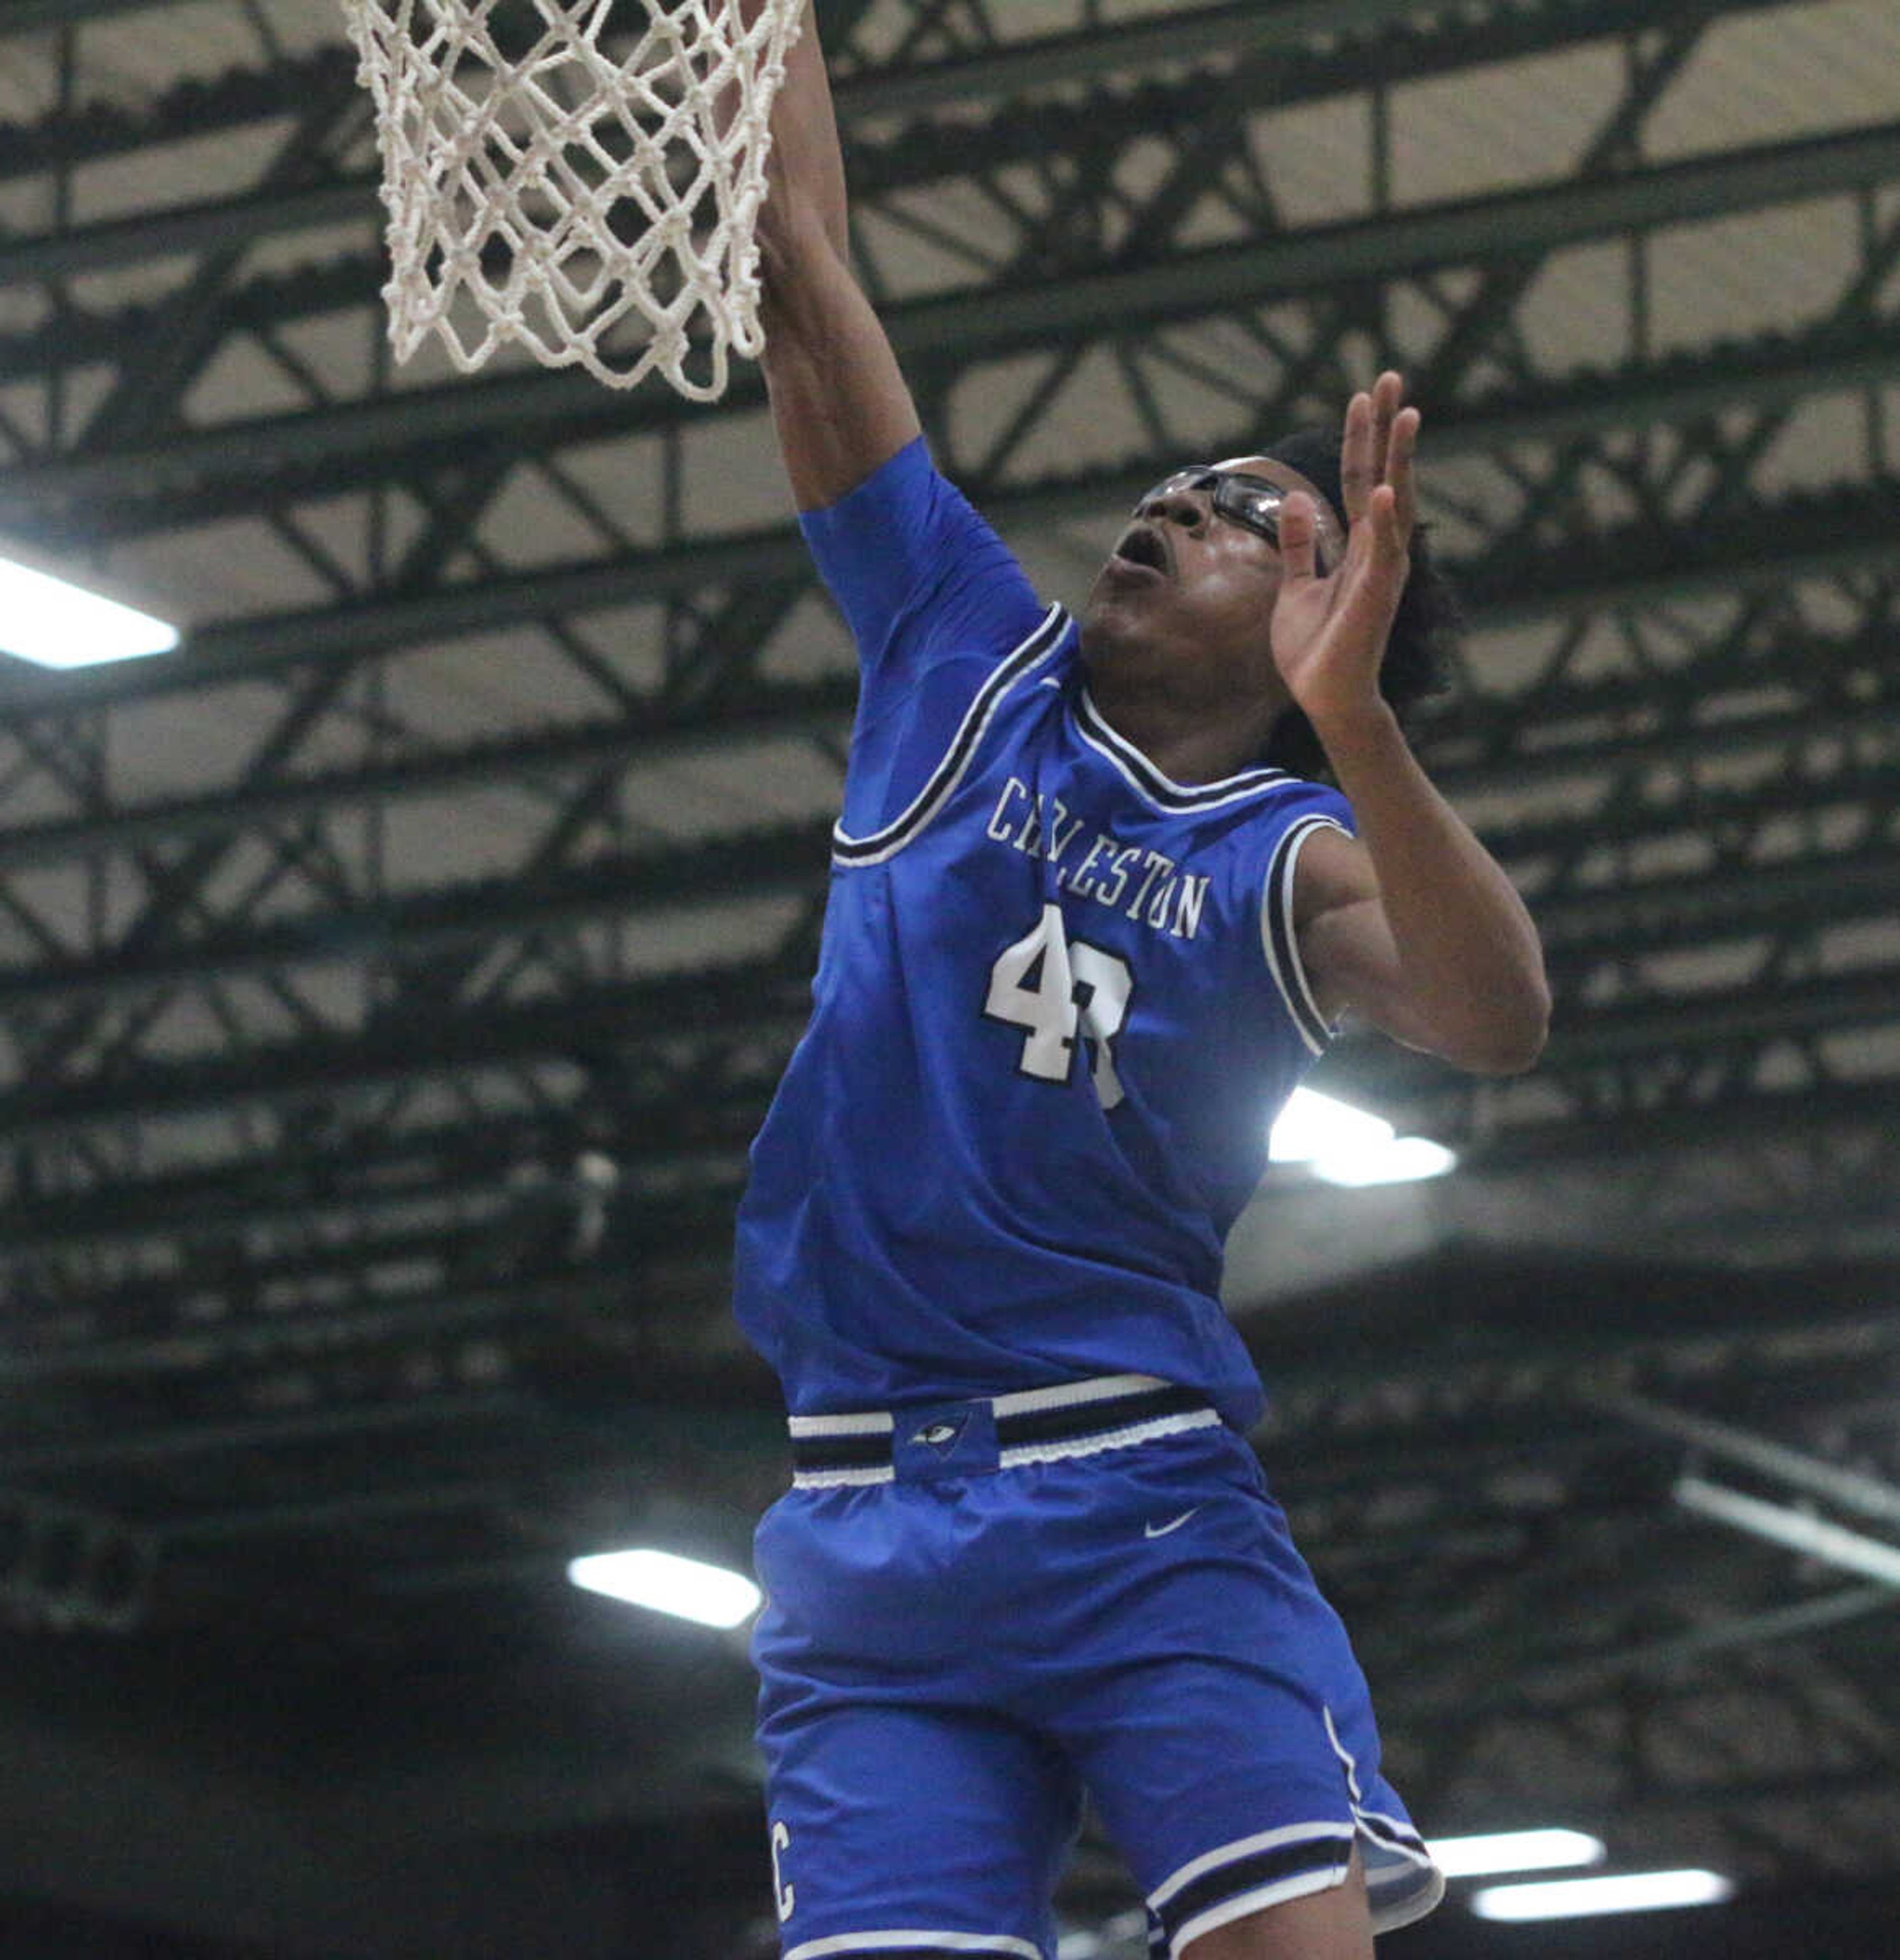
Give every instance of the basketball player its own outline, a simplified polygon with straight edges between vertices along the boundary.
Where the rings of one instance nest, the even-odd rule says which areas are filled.
[[[1548,1001],[1536,935],[1505,876],[1424,777],[1380,686],[1395,615],[1424,589],[1411,565],[1416,414],[1391,374],[1351,402],[1338,444],[1180,469],[1141,501],[1075,619],[1034,597],[1006,548],[934,468],[888,341],[846,266],[844,179],[820,48],[808,21],[775,115],[775,182],[763,221],[771,409],[808,543],[858,641],[863,670],[811,1018],[757,1142],[737,1240],[737,1313],[781,1379],[791,1414],[794,1484],[760,1525],[756,1557],[769,1599],[755,1637],[774,1878],[786,1960],[1055,1960],[1051,1895],[1086,1792],[1146,1895],[1154,1954],[1173,1960],[1366,1960],[1374,1933],[1428,1911],[1443,1884],[1399,1796],[1385,1783],[1367,1688],[1341,1628],[1294,1550],[1245,1436],[1264,1408],[1261,1382],[1217,1300],[1223,1237],[1262,1172],[1270,1119],[1346,1015],[1478,1072],[1523,1069],[1542,1046]],[[1270,759],[1304,740],[1337,786],[1303,779]]]

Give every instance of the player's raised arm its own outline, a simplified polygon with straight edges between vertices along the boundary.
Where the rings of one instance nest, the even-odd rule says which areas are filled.
[[[1324,1012],[1353,1012],[1399,1039],[1478,1073],[1512,1073],[1530,1066],[1543,1045],[1551,1003],[1537,935],[1526,907],[1501,869],[1426,776],[1377,686],[1388,632],[1408,573],[1413,519],[1412,452],[1419,423],[1416,409],[1403,406],[1401,377],[1389,373],[1348,410],[1341,468],[1350,536],[1344,562],[1324,578],[1316,574],[1313,510],[1306,498],[1290,504],[1281,530],[1286,570],[1272,622],[1274,658],[1295,701],[1307,716],[1354,811],[1361,841],[1317,835],[1300,858],[1294,910],[1302,957]]]
[[[774,107],[769,193],[759,219],[766,343],[762,361],[780,445],[798,508],[808,511],[836,501],[920,432],[915,408],[883,328],[848,266],[845,182],[830,91],[813,11],[807,5],[803,31],[788,59],[786,79]]]

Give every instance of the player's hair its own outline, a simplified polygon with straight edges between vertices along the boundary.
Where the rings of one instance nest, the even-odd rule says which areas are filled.
[[[1434,559],[1425,525],[1415,525],[1410,542],[1411,569],[1395,616],[1380,675],[1380,692],[1408,731],[1415,726],[1424,704],[1449,688],[1452,654],[1463,630],[1463,619],[1453,586]],[[1257,453],[1279,460],[1299,473],[1326,495],[1345,530],[1338,430],[1311,428],[1286,434]],[[1262,760],[1301,777],[1326,778],[1332,774],[1323,748],[1304,712],[1290,707],[1274,725],[1262,753]]]

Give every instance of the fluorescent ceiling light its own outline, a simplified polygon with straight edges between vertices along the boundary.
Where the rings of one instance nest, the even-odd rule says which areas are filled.
[[[1294,1089],[1273,1125],[1270,1134],[1269,1155],[1276,1162],[1304,1162],[1354,1148],[1375,1147],[1392,1140],[1395,1126],[1386,1120],[1321,1093],[1301,1087]]]
[[[1431,1840],[1429,1847],[1434,1863],[1447,1877],[1467,1877],[1494,1873],[1545,1869],[1599,1863],[1606,1854],[1602,1842],[1583,1833],[1564,1828],[1536,1828]]]
[[[1675,1499],[1684,1507],[1783,1545],[1793,1550],[1867,1575],[1892,1587],[1900,1588],[1900,1547],[1794,1509],[1774,1503],[1690,1474],[1679,1477],[1674,1488]]]
[[[1421,1137],[1394,1137],[1389,1141],[1371,1149],[1351,1151],[1316,1159],[1310,1166],[1313,1173],[1323,1181],[1349,1188],[1424,1180],[1445,1175],[1457,1166],[1456,1153],[1434,1141]]]
[[[750,1616],[761,1603],[762,1594],[750,1580],[728,1570],[655,1549],[636,1549],[577,1557],[568,1563],[568,1577],[576,1586],[653,1610],[719,1628],[735,1628]]]
[[[1456,1167],[1456,1155],[1442,1145],[1424,1138],[1399,1138],[1389,1121],[1318,1093],[1300,1087],[1294,1090],[1273,1125],[1268,1140],[1271,1161],[1304,1163],[1322,1181],[1354,1188],[1438,1176]]]
[[[0,557],[0,650],[43,667],[64,670],[170,652],[180,643],[178,629],[161,620],[43,572]]]
[[[1733,1887],[1728,1879],[1706,1869],[1692,1869],[1537,1882],[1480,1888],[1470,1900],[1471,1910],[1479,1917],[1494,1920],[1516,1922],[1682,1908],[1720,1903],[1732,1895]]]

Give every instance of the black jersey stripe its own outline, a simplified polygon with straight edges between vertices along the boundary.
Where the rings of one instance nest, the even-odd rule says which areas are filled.
[[[1169,1415],[1207,1411],[1209,1406],[1203,1394],[1180,1385],[1163,1383],[1126,1394],[1014,1411],[995,1418],[998,1452],[1038,1444],[1109,1436]],[[857,1433],[794,1436],[791,1453],[795,1472],[805,1476],[889,1467],[893,1462],[894,1432],[885,1430]]]
[[[1170,1942],[1188,1922],[1229,1900],[1300,1876],[1332,1871],[1345,1864],[1352,1848],[1351,1838],[1328,1834],[1279,1845],[1242,1856],[1199,1875],[1157,1908],[1153,1906]]]
[[[999,1416],[995,1424],[999,1449],[1047,1441],[1077,1439],[1111,1433],[1167,1415],[1199,1411],[1208,1407],[1205,1395],[1178,1385],[1166,1385],[1125,1395]]]
[[[852,838],[844,829],[842,819],[833,827],[833,861],[846,866],[882,861],[907,844],[934,817],[960,781],[988,724],[1007,691],[1058,648],[1070,625],[1069,616],[1060,605],[1052,606],[1036,628],[1003,660],[984,682],[969,706],[949,746],[922,790],[903,812],[890,823],[862,838]]]
[[[1166,810],[1186,812],[1218,807],[1294,781],[1285,771],[1265,765],[1209,784],[1189,786],[1176,784],[1105,721],[1084,688],[1079,695],[1075,709],[1078,726],[1085,739],[1114,763],[1141,793]]]
[[[1430,1850],[1422,1837],[1391,1818],[1361,1809],[1355,1813],[1359,1829],[1376,1844],[1427,1865],[1432,1862]],[[1408,1882],[1415,1875],[1406,1873]]]
[[[795,1469],[805,1472],[844,1470],[889,1466],[893,1460],[893,1437],[888,1431],[857,1435],[794,1437],[791,1450]]]
[[[1332,1039],[1332,1031],[1312,997],[1299,955],[1294,922],[1292,873],[1300,843],[1317,828],[1342,829],[1334,818],[1311,815],[1291,824],[1276,845],[1264,884],[1262,899],[1265,950],[1272,974],[1303,1040],[1316,1055],[1323,1051]]]

